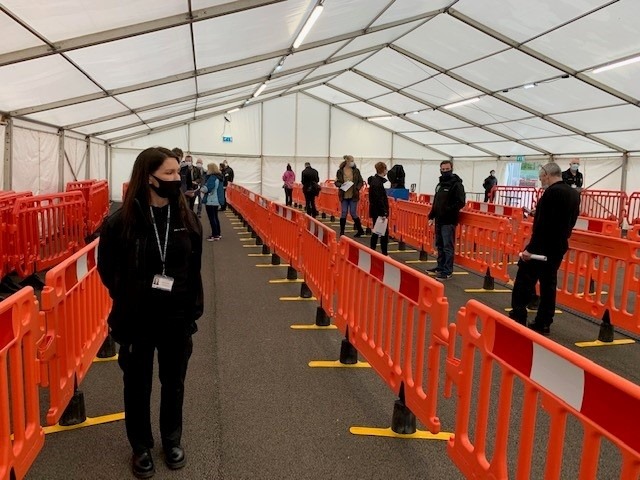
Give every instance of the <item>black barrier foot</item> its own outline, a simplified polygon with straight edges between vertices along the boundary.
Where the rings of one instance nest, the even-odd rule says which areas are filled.
[[[610,316],[608,308],[604,314],[602,320],[598,337],[598,341],[609,343],[613,342],[614,338],[614,330],[613,326],[610,321]]]
[[[366,227],[365,230],[365,234],[367,235],[371,235],[372,233],[372,231],[370,227]]]
[[[242,219],[242,223],[243,227],[245,227],[250,231],[252,231],[251,227],[245,219]]]
[[[11,278],[7,276],[7,277],[4,278],[0,284],[0,290],[4,292],[10,293],[14,293],[19,291],[22,287],[11,279]]]
[[[307,284],[304,281],[301,285],[300,296],[302,298],[311,298],[313,295],[310,289]]]
[[[406,243],[403,241],[399,241],[398,248],[398,250],[403,251],[407,250],[406,249]]]
[[[262,247],[262,254],[264,255],[268,255],[272,252],[270,252],[270,248],[267,245],[263,244]]]
[[[36,274],[32,274],[23,280],[21,283],[22,286],[30,286],[34,288],[36,290],[41,290],[44,288],[45,284]]]
[[[86,421],[86,411],[83,392],[76,389],[73,396],[63,413],[59,422],[60,426],[69,426],[81,424]]]
[[[339,360],[341,364],[352,365],[358,363],[358,353],[355,347],[349,342],[348,337],[348,328],[345,338],[342,340],[341,345],[340,358]]]
[[[116,354],[116,343],[109,333],[104,341],[100,349],[97,354],[97,358],[113,358]]]
[[[273,252],[271,260],[271,265],[279,265],[281,264],[281,260],[279,256]]]
[[[487,268],[486,274],[484,278],[483,287],[484,290],[494,290],[495,288],[495,284],[494,279],[491,275],[490,270],[490,268]]]
[[[287,270],[287,280],[296,280],[297,278],[297,271],[291,266],[289,266]]]
[[[254,237],[256,238],[255,243],[258,247],[259,246],[263,245],[263,240],[258,236]]]
[[[421,250],[419,254],[419,260],[422,261],[427,261],[428,259],[428,255],[426,251],[422,250]]]
[[[395,401],[391,425],[391,430],[398,434],[410,435],[416,433],[416,417],[406,405],[404,401],[404,385],[402,382],[400,389],[400,399]]]
[[[333,222],[335,222],[335,216],[333,215],[330,216],[330,221]]]
[[[331,320],[329,316],[327,314],[322,307],[318,306],[316,311],[316,315],[315,324],[317,326],[325,327],[330,325]]]

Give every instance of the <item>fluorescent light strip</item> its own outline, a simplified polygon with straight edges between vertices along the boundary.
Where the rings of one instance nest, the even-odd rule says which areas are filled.
[[[537,85],[534,83],[529,83],[531,84],[526,84],[522,87],[525,89],[528,89],[533,88]]]
[[[302,43],[304,39],[311,29],[321,14],[324,7],[321,5],[317,5],[314,9],[312,13],[300,32],[293,44],[293,49],[297,49]]]
[[[237,107],[232,109],[226,112],[229,114],[234,113],[240,110],[240,109],[241,108]]]
[[[458,102],[443,106],[444,109],[449,109],[473,103],[480,101],[480,97],[477,97],[473,98]]]
[[[624,66],[635,63],[640,61],[640,55],[635,57],[625,60],[607,65],[594,69],[592,73],[597,74],[609,70]]]
[[[395,118],[395,116],[393,115],[388,115],[388,116],[370,117],[369,120],[377,121],[380,120],[390,120]]]
[[[255,98],[259,96],[264,90],[266,87],[266,83],[263,83],[253,95],[253,98]]]

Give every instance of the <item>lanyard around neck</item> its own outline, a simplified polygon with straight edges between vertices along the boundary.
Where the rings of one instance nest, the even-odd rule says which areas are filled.
[[[165,237],[164,248],[161,247],[159,234],[154,215],[153,209],[150,205],[150,211],[153,222],[154,229],[158,247],[162,264],[162,275],[165,276],[165,267],[167,248],[168,244],[168,240],[170,225],[170,203],[168,207],[166,227],[165,233]]]

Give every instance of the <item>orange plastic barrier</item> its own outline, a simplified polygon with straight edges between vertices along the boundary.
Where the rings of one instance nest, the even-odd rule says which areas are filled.
[[[298,210],[278,204],[272,202],[271,207],[269,237],[262,240],[279,256],[284,259],[294,268],[298,271],[300,264],[300,217],[303,216]]]
[[[26,287],[0,303],[0,477],[4,480],[24,478],[29,468],[42,448],[44,441],[44,432],[40,425],[39,410],[37,343],[41,337],[41,317],[38,311],[38,304],[31,287]]]
[[[341,209],[337,188],[332,186],[322,186],[321,191],[316,201],[316,207],[318,211],[327,215],[336,217],[336,218],[340,217]]]
[[[513,220],[522,221],[524,215],[524,211],[522,207],[516,207],[485,202],[471,201],[467,201],[465,209],[467,210],[507,217]]]
[[[493,199],[493,203],[503,205],[517,207],[524,207],[531,210],[535,209],[537,202],[541,195],[541,191],[533,187],[505,186],[498,185],[493,187],[490,193]]]
[[[627,199],[626,212],[626,219],[628,224],[632,225],[640,223],[640,192],[634,192],[629,195]]]
[[[633,413],[640,411],[640,387],[614,374],[560,345],[535,333],[475,300],[471,300],[459,311],[453,333],[457,329],[458,338],[452,334],[447,363],[447,394],[452,383],[456,385],[457,407],[454,437],[448,441],[448,454],[466,478],[504,479],[509,478],[525,479],[542,478],[549,480],[572,478],[586,479],[605,478],[636,479],[640,474],[640,416]],[[563,460],[567,419],[577,422],[584,432],[578,445],[580,462],[575,471],[569,471]],[[600,447],[603,440],[607,440],[620,454],[620,471],[615,473],[615,465],[605,465],[598,476]],[[524,390],[522,403],[514,401],[514,391]],[[499,403],[493,406],[490,399],[498,388]],[[453,339],[461,341],[458,350]],[[548,429],[548,437],[539,432]],[[460,358],[454,357],[456,351],[460,352]]]
[[[85,209],[84,213],[86,224],[86,236],[91,235],[96,231],[109,212],[109,194],[108,183],[103,180],[84,180],[86,181],[68,182],[66,186],[66,192],[77,191],[82,192],[85,203]]]
[[[23,277],[29,276],[36,271],[40,271],[55,265],[84,245],[84,200],[80,191],[20,198],[16,200],[14,211],[14,217],[17,228],[16,244],[19,250],[15,267],[18,274]]]
[[[434,238],[434,229],[428,227],[428,216],[431,210],[430,204],[398,200],[395,203],[394,227],[393,231],[395,232],[394,238],[427,253],[432,253],[435,247]]]
[[[344,333],[348,332],[349,341],[366,359],[392,390],[398,395],[403,384],[406,405],[427,427],[432,434],[440,432],[440,422],[436,412],[438,393],[440,365],[440,349],[448,343],[448,304],[444,294],[444,286],[439,282],[388,257],[373,251],[342,235],[338,246],[339,251],[336,257],[337,295],[336,325]]]
[[[460,222],[457,229],[457,240],[455,255],[455,263],[468,268],[478,273],[484,274],[490,267],[492,276],[505,281],[509,281],[509,274],[507,268],[509,261],[509,257],[513,252],[513,247],[509,242],[511,229],[509,220],[507,218],[467,211],[461,211],[460,216]]]
[[[31,192],[12,192],[4,191],[0,193],[0,279],[15,270],[18,257],[18,247],[16,242],[17,226],[14,214],[15,203],[18,198],[32,196]]]
[[[270,218],[271,214],[271,202],[265,198],[252,192],[249,192],[249,197],[250,202],[247,220],[249,220],[257,235],[265,244],[269,245],[271,237],[271,222]]]
[[[621,225],[626,215],[627,197],[625,193],[620,191],[600,190],[583,190],[581,194],[580,215],[588,217],[617,221]]]
[[[433,202],[435,195],[433,194],[419,194],[417,198],[417,203],[433,204]]]
[[[86,375],[97,353],[108,334],[107,318],[111,308],[111,300],[106,289],[100,279],[96,264],[97,249],[99,238],[47,272],[41,298],[42,308],[46,321],[46,337],[40,349],[40,357],[48,376],[43,382],[43,386],[49,386],[49,407],[46,418],[49,426],[57,423],[73,395],[75,384],[79,385]]]
[[[304,206],[305,205],[305,201],[302,184],[298,183],[295,183],[293,188],[292,197],[292,198],[294,205]]]
[[[320,222],[306,215],[301,215],[299,220],[301,229],[300,244],[300,255],[299,268],[305,282],[315,297],[319,299],[320,305],[330,317],[334,317],[335,275],[334,265],[337,247],[336,240],[336,232]]]
[[[574,230],[580,230],[595,233],[599,233],[606,236],[617,237],[621,237],[622,233],[618,222],[614,220],[605,220],[594,218],[582,217],[581,215],[577,220]]]

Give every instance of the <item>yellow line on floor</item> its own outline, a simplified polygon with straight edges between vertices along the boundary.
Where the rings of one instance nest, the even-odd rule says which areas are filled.
[[[314,324],[295,324],[290,326],[291,329],[302,330],[337,330],[337,326],[335,325],[322,326],[318,326]]]
[[[262,248],[262,246],[260,245],[245,245],[247,244],[241,246],[244,248]]]
[[[246,255],[249,257],[271,257],[271,254],[258,254],[250,253]]]
[[[102,358],[96,357],[95,359],[94,357],[93,363],[109,362],[118,360],[118,354],[117,354],[112,357]]]
[[[231,227],[235,230],[241,230],[245,228],[246,227],[242,227],[234,226],[235,227]]]
[[[557,309],[553,312],[556,314],[561,314],[564,313],[560,310]],[[537,310],[535,310],[527,309],[527,312],[530,313],[537,313]],[[512,311],[512,308],[506,308],[504,309],[507,313],[508,312]]]
[[[237,232],[237,235],[251,235],[251,232],[245,231],[247,232]]]
[[[256,267],[263,268],[271,268],[284,267],[288,267],[291,265],[287,264],[274,265],[270,264],[256,264]]]
[[[389,254],[394,253],[411,253],[416,252],[416,250],[408,249],[404,250],[388,250],[388,252]]]
[[[583,292],[578,293],[574,294],[579,297],[582,297],[586,294]],[[596,292],[589,292],[585,295],[592,296],[596,296]],[[598,292],[600,293],[600,295],[607,295],[608,293],[607,291]]]
[[[513,290],[507,289],[499,289],[489,290],[481,288],[477,289],[465,289],[464,292],[469,293],[511,293],[512,291]]]
[[[343,364],[338,360],[333,361],[310,361],[308,364],[309,367],[314,368],[371,368],[367,362],[361,362],[359,361],[355,364]]]
[[[273,279],[268,281],[269,284],[278,284],[297,283],[302,283],[305,281],[302,279],[291,280],[287,279]]]
[[[280,297],[279,300],[282,301],[316,301],[317,299],[316,297],[304,298],[299,296],[297,297]]]
[[[386,437],[390,438],[407,439],[441,440],[449,440],[453,434],[448,432],[441,432],[437,434],[433,434],[427,431],[416,430],[416,432],[412,434],[399,434],[392,431],[390,427],[384,428],[360,427],[351,427],[349,431],[354,435]]]
[[[59,432],[78,429],[97,425],[117,421],[123,420],[125,416],[124,412],[108,415],[93,418],[87,417],[86,421],[82,423],[77,425],[67,426],[62,426],[58,424],[51,426],[44,427],[43,430],[45,434],[57,433]]]
[[[435,263],[438,261],[434,259],[435,260],[408,260],[404,261],[404,263],[409,264],[431,263]]]
[[[575,345],[582,348],[587,347],[591,347],[610,346],[619,345],[632,344],[636,342],[632,339],[619,339],[612,342],[602,342],[598,340],[593,341],[581,342],[576,342]]]
[[[248,237],[250,238],[240,238],[239,240],[242,242],[248,242],[253,241],[256,239]]]

